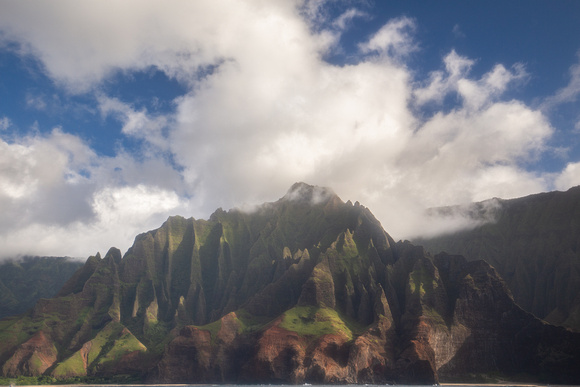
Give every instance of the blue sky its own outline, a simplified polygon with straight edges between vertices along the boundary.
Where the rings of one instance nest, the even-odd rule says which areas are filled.
[[[580,183],[580,1],[361,1],[351,0],[193,1],[86,1],[58,0],[49,2],[7,1],[0,2],[0,148],[0,257],[27,254],[86,256],[114,245],[126,251],[136,234],[159,226],[169,214],[205,218],[218,207],[251,210],[260,202],[277,200],[296,180],[333,188],[344,200],[357,200],[369,207],[395,239],[439,233],[470,225],[468,219],[426,219],[424,208],[483,200],[494,197],[509,198],[550,190],[564,190]]]

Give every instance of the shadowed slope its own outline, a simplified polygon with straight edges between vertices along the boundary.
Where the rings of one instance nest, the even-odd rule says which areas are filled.
[[[514,295],[515,301],[526,310],[551,323],[561,325],[580,332],[580,186],[564,192],[553,192],[535,195],[517,199],[496,201],[498,205],[494,210],[496,220],[470,230],[428,239],[414,240],[432,253],[443,251],[454,254],[460,254],[471,260],[484,259],[497,269],[506,282]],[[448,207],[436,211],[451,211]]]
[[[55,296],[64,283],[84,264],[80,261],[61,257],[26,257],[16,260],[8,260],[0,263],[0,319],[5,317],[22,313],[33,307],[39,298],[49,298]]]

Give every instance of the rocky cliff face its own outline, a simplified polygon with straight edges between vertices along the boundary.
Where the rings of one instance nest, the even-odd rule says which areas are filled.
[[[580,186],[564,192],[551,192],[510,200],[495,200],[471,205],[471,213],[476,218],[480,217],[484,208],[488,208],[487,217],[491,221],[470,230],[428,239],[418,239],[413,242],[422,245],[430,252],[435,253],[442,251],[463,255],[469,260],[485,260],[498,270],[512,292],[517,303],[527,311],[548,322],[575,330],[580,332],[580,253],[578,236],[580,232]],[[438,213],[451,213],[462,209],[450,207],[433,210]]]
[[[580,335],[547,325],[519,308],[496,271],[483,261],[470,262],[459,256],[438,255],[434,258],[412,244],[392,241],[369,210],[358,204],[344,203],[329,190],[296,183],[284,198],[249,212],[217,210],[207,221],[172,217],[160,228],[140,235],[123,258],[114,248],[103,258],[91,257],[63,288],[56,299],[40,301],[28,315],[0,321],[0,362],[4,375],[45,374],[54,376],[136,374],[151,382],[178,383],[240,382],[251,383],[385,383],[426,383],[473,374],[525,375],[553,382],[578,380],[580,373],[574,365],[580,360]]]

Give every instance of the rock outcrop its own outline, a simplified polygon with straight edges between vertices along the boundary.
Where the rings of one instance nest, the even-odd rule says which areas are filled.
[[[17,348],[11,357],[3,364],[3,374],[9,377],[15,377],[23,373],[32,376],[41,376],[57,359],[57,351],[54,344],[42,331],[38,331],[29,339]]]
[[[161,228],[139,235],[124,257],[114,248],[104,258],[93,256],[67,283],[56,298],[39,302],[28,314],[0,322],[0,363],[4,374],[43,374],[61,378],[72,376],[130,374],[155,383],[433,383],[454,378],[492,375],[556,382],[579,381],[580,335],[544,323],[517,306],[503,280],[488,263],[443,254],[433,257],[408,242],[394,242],[367,208],[358,204],[344,203],[329,190],[297,183],[280,201],[263,205],[251,213],[217,210],[208,221],[170,217]],[[25,360],[43,352],[44,366],[32,369]],[[42,334],[43,347],[30,345]],[[54,353],[48,351],[47,343],[54,343]]]

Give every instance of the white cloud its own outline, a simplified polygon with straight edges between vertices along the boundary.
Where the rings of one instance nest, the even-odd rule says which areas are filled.
[[[84,2],[59,0],[31,7],[25,2],[4,2],[0,25],[25,51],[40,58],[51,78],[72,92],[94,90],[102,116],[115,118],[123,135],[144,141],[144,149],[137,159],[122,148],[115,157],[100,157],[77,137],[57,130],[48,135],[18,139],[14,143],[0,142],[0,210],[17,218],[17,222],[1,220],[0,239],[6,252],[18,252],[29,233],[37,239],[34,253],[48,254],[88,255],[112,245],[125,249],[137,233],[159,226],[164,216],[175,214],[205,218],[216,208],[249,205],[277,199],[297,180],[330,187],[344,199],[358,200],[372,210],[395,239],[466,225],[469,219],[447,219],[445,225],[421,216],[425,207],[523,195],[546,189],[554,177],[526,172],[525,165],[544,151],[553,129],[544,114],[519,101],[502,99],[508,89],[528,76],[521,64],[509,68],[499,63],[478,79],[469,75],[475,61],[452,51],[443,59],[444,70],[434,72],[419,86],[404,58],[418,47],[413,35],[417,22],[408,18],[392,19],[361,45],[359,62],[338,67],[323,61],[324,55],[336,45],[338,36],[361,12],[351,8],[332,22],[324,11],[325,1],[179,1],[169,4],[150,1]],[[174,101],[175,111],[163,116],[104,94],[99,87],[115,71],[130,73],[154,66],[188,87],[187,92]],[[413,113],[431,103],[437,110],[449,95],[460,96],[453,108],[420,119]],[[164,160],[168,153],[178,168]],[[311,28],[316,22],[328,28]],[[200,79],[199,69],[207,70]]]
[[[82,146],[75,137],[63,133],[57,128],[46,138],[27,137],[23,139],[22,143],[11,144],[0,142],[2,149],[0,159],[1,171],[3,175],[0,196],[16,199],[36,194],[41,188],[57,186],[64,182],[67,175],[75,173],[67,168],[69,163],[73,164],[83,164],[91,152],[88,148],[84,148],[79,160],[75,157],[78,151]]]
[[[442,103],[446,95],[455,91],[461,98],[465,106],[474,109],[479,109],[486,103],[494,102],[507,88],[511,83],[526,80],[528,75],[522,64],[515,64],[512,71],[507,70],[503,65],[499,64],[477,81],[468,78],[470,70],[474,63],[471,59],[460,56],[453,49],[444,59],[446,72],[436,71],[431,74],[427,87],[415,89],[414,94],[417,104],[422,105],[428,102]]]
[[[194,185],[202,185],[207,192],[220,194],[208,194],[209,208],[234,206],[240,196],[249,201],[270,199],[278,192],[283,192],[295,181],[301,180],[324,183],[333,187],[349,175],[349,179],[372,174],[373,164],[394,159],[404,146],[413,119],[406,107],[408,95],[406,71],[386,63],[365,62],[355,66],[335,67],[312,61],[294,63],[292,70],[300,70],[296,77],[288,78],[286,67],[264,61],[260,65],[259,70],[239,65],[232,71],[224,69],[207,81],[202,89],[180,101],[177,121],[180,126],[173,134],[172,143],[178,162],[186,167],[185,174],[187,180]],[[263,73],[270,74],[271,79],[264,78]]]
[[[360,50],[364,53],[371,53],[375,52],[381,55],[389,56],[395,58],[400,58],[418,49],[411,39],[411,34],[416,28],[414,19],[406,17],[402,17],[388,22],[378,32],[373,35],[369,41],[359,45]]]
[[[442,103],[445,96],[458,88],[458,82],[463,79],[468,75],[470,69],[473,65],[473,60],[459,56],[453,49],[444,59],[445,68],[447,74],[441,71],[436,71],[432,72],[427,86],[414,90],[414,96],[418,104],[421,105],[433,100],[438,103]]]
[[[181,178],[174,169],[160,160],[146,160],[139,162],[121,153],[115,158],[99,157],[79,138],[57,128],[47,135],[33,135],[16,139],[10,143],[0,140],[0,211],[3,215],[0,219],[0,239],[2,246],[0,257],[19,254],[61,255],[86,256],[99,250],[103,253],[111,244],[126,249],[134,236],[143,231],[143,227],[153,228],[158,226],[171,210],[186,210],[187,200],[178,198]]]
[[[132,240],[137,234],[154,228],[158,228],[166,218],[168,213],[186,209],[186,203],[175,192],[140,184],[135,186],[115,187],[106,187],[94,193],[92,200],[92,207],[96,215],[96,220],[92,226],[91,231],[103,238],[112,246],[117,246],[125,251],[129,246],[128,242]]]
[[[307,0],[303,1],[294,3],[299,6],[300,13],[305,17],[307,21],[315,27],[328,22],[329,16],[326,7],[328,3],[336,2],[336,0]]]
[[[569,70],[570,76],[570,80],[568,84],[564,87],[558,90],[557,90],[555,94],[545,99],[541,106],[543,110],[548,110],[562,104],[567,103],[573,102],[577,100],[580,93],[580,51],[577,56],[579,60],[576,64],[572,65]]]
[[[22,52],[37,56],[44,64],[51,77],[74,92],[85,91],[116,71],[136,71],[155,66],[186,83],[197,70],[206,66],[218,64],[240,53],[250,56],[265,47],[261,45],[276,43],[272,48],[283,48],[282,51],[301,50],[300,44],[307,50],[314,47],[321,49],[332,43],[326,34],[311,36],[307,26],[299,16],[298,2],[282,0],[263,2],[219,0],[207,1],[175,1],[171,7],[154,0],[130,0],[119,2],[111,0],[79,2],[72,0],[57,0],[30,7],[30,3],[19,1],[3,2],[0,20],[6,39],[20,42]],[[314,0],[310,2],[313,13],[316,8]],[[275,49],[270,55],[274,55],[281,50]]]
[[[164,132],[169,127],[169,117],[162,115],[150,115],[145,108],[137,111],[128,104],[122,102],[115,98],[110,98],[100,94],[98,101],[98,107],[103,117],[112,115],[123,124],[121,131],[125,135],[143,140],[150,144],[156,150],[166,151],[168,147],[166,136]]]
[[[187,210],[187,204],[173,192],[157,188],[138,185],[131,187],[123,187],[119,188],[109,187],[93,192],[91,205],[95,216],[89,221],[80,219],[65,225],[47,224],[40,222],[29,222],[21,226],[11,227],[0,233],[0,242],[3,246],[0,258],[13,257],[24,254],[70,256],[84,258],[97,252],[105,253],[113,245],[125,251],[129,248],[135,236],[150,229],[158,228],[166,218],[168,212]],[[61,211],[66,204],[62,203],[59,207]]]
[[[350,23],[351,23],[353,19],[358,18],[363,18],[368,17],[368,14],[359,10],[355,8],[350,8],[341,14],[337,19],[333,21],[332,25],[340,30],[345,30]]]
[[[555,188],[559,190],[566,190],[573,186],[580,185],[580,162],[571,162],[573,163],[568,163],[564,170],[556,177],[555,182]]]
[[[1,118],[0,119],[0,131],[4,131],[8,129],[12,124],[11,120],[7,117],[5,116]]]
[[[29,93],[28,93],[26,97],[26,103],[27,107],[37,110],[41,111],[46,110],[48,105],[46,101],[45,96],[41,95],[36,95]]]

